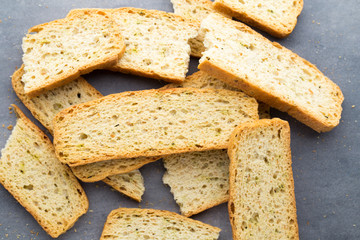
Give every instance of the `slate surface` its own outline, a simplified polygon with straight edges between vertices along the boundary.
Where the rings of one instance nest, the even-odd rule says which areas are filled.
[[[273,110],[272,115],[289,121],[292,131],[292,144],[293,166],[300,238],[305,239],[360,239],[360,134],[359,130],[360,54],[360,16],[358,12],[360,5],[358,0],[339,1],[335,0],[305,0],[304,8],[294,32],[286,39],[277,41],[314,64],[330,78],[340,86],[345,96],[341,124],[331,132],[319,134],[283,113]],[[15,115],[9,113],[8,107],[12,103],[18,104],[29,117],[33,118],[16,97],[11,88],[10,77],[16,67],[20,67],[22,58],[21,41],[25,33],[31,26],[64,17],[71,8],[93,7],[110,8],[127,6],[172,11],[170,0],[135,1],[127,0],[87,0],[39,1],[1,0],[0,7],[0,127],[0,148],[4,147],[10,132],[6,127],[15,123]],[[161,161],[144,166],[141,170],[145,180],[146,191],[142,203],[138,204],[118,193],[113,191],[103,183],[83,184],[90,201],[90,211],[77,222],[73,228],[58,239],[99,239],[107,214],[112,210],[119,207],[143,207],[168,210],[178,212],[179,210],[167,186],[163,185],[161,180],[164,170]],[[0,239],[50,239],[28,212],[24,210],[4,188],[0,185]],[[104,95],[117,92],[161,87],[164,83],[160,81],[104,71],[96,71],[85,76]],[[222,228],[220,239],[231,239],[231,229],[229,224],[226,203],[197,215],[194,218]],[[196,71],[197,59],[191,61],[190,73]]]

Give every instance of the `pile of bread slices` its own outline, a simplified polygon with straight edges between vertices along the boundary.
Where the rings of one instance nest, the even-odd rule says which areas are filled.
[[[87,197],[77,179],[86,182],[102,181],[139,202],[145,189],[139,167],[162,158],[167,171],[163,178],[164,183],[169,185],[183,216],[162,210],[121,208],[110,212],[100,239],[218,239],[220,229],[188,218],[193,215],[229,200],[229,212],[234,239],[298,239],[298,230],[291,160],[289,123],[279,119],[270,119],[269,106],[285,112],[318,132],[329,131],[339,124],[343,95],[338,86],[325,76],[312,64],[275,42],[271,42],[244,23],[267,32],[276,37],[284,37],[290,34],[302,9],[302,0],[273,1],[193,0],[172,0],[175,13],[133,8],[107,9],[74,9],[64,18],[32,27],[23,40],[23,66],[12,75],[12,83],[16,94],[33,115],[47,128],[54,138],[53,142],[13,104],[18,120],[8,141],[1,153],[0,170],[0,182],[34,217],[48,234],[55,238],[69,229],[88,209]],[[160,89],[126,92],[104,96],[80,76],[96,69],[106,69],[172,82]],[[199,71],[186,77],[190,55],[200,58]],[[245,23],[234,21],[232,16]]]

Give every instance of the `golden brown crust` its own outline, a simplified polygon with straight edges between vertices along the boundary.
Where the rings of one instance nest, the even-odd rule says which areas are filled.
[[[132,171],[138,169],[146,164],[159,160],[162,157],[149,157],[147,158],[142,158],[143,160],[142,161],[138,161],[136,164],[128,166],[124,168],[119,168],[115,166],[112,168],[105,172],[101,171],[96,175],[92,176],[88,176],[84,175],[84,170],[86,173],[86,169],[87,165],[75,166],[69,165],[71,168],[75,176],[79,179],[84,182],[94,182],[104,180],[106,177],[119,174],[127,173]],[[114,159],[116,160],[106,160],[109,161],[113,161],[115,162],[119,160]],[[130,161],[133,159],[126,159]],[[95,164],[97,163],[93,163],[91,164]]]
[[[212,231],[219,233],[221,229],[204,223],[193,219],[182,216],[176,213],[164,210],[147,209],[131,208],[119,208],[110,212],[110,213],[107,218],[100,240],[105,240],[104,235],[105,232],[106,234],[107,229],[111,227],[110,223],[116,219],[112,219],[118,214],[121,213],[130,214],[135,213],[140,215],[155,214],[160,217],[169,217],[177,219],[181,221],[188,222],[194,224],[199,225]]]
[[[255,15],[252,15],[246,12],[246,10],[242,11],[235,10],[223,3],[224,2],[216,1],[214,3],[214,8],[218,11],[234,17],[245,23],[249,25],[257,28],[268,33],[273,36],[279,38],[284,38],[291,34],[291,33],[295,27],[297,22],[297,18],[300,14],[302,10],[303,6],[303,0],[297,0],[298,4],[294,18],[294,22],[290,25],[285,27],[285,26],[282,27],[278,25],[270,23],[261,19]]]
[[[30,97],[34,97],[44,92],[66,84],[78,78],[82,75],[89,73],[96,69],[102,69],[107,68],[117,63],[117,62],[123,55],[125,51],[125,44],[123,40],[122,36],[117,28],[116,24],[112,21],[111,30],[113,33],[113,37],[114,41],[118,42],[118,51],[114,54],[105,58],[98,60],[96,60],[89,64],[81,67],[78,69],[73,69],[73,71],[64,73],[58,76],[58,80],[40,88],[39,88],[24,92]],[[28,33],[41,31],[45,26],[55,24],[62,24],[62,22],[71,21],[72,18],[80,17],[84,14],[94,13],[106,16],[106,18],[111,19],[104,11],[95,10],[87,11],[80,11],[76,12],[69,17],[53,21],[35,26],[29,29]]]
[[[277,118],[271,119],[264,119],[256,121],[243,124],[236,128],[233,132],[230,137],[229,144],[228,153],[230,160],[229,185],[230,183],[229,194],[228,209],[230,221],[233,231],[233,240],[241,239],[237,237],[238,230],[236,225],[234,222],[234,214],[233,210],[234,204],[234,199],[236,198],[235,189],[236,171],[237,167],[236,150],[238,146],[242,143],[246,141],[242,136],[246,136],[248,132],[256,131],[259,127],[268,126],[278,126],[282,127],[282,134],[283,138],[285,137],[286,148],[287,148],[286,152],[288,171],[289,176],[292,176],[293,176],[290,143],[290,128],[289,123],[285,121]],[[296,203],[294,187],[294,182],[293,177],[290,177],[288,185],[290,185],[290,191],[287,193],[290,194],[292,199],[291,204],[292,209],[290,209],[292,213],[296,223],[296,227],[294,235],[298,238],[299,234],[298,229],[296,209]]]
[[[35,206],[22,198],[21,196],[15,195],[12,191],[12,186],[8,184],[4,180],[2,176],[0,176],[0,180],[2,184],[13,196],[17,200],[35,219],[41,226],[51,237],[56,238],[72,227],[81,215],[85,214],[88,210],[89,204],[86,194],[81,186],[68,167],[64,165],[66,171],[72,179],[73,184],[76,189],[81,192],[81,196],[83,197],[82,202],[83,209],[81,209],[80,213],[74,216],[70,216],[67,220],[68,223],[63,232],[59,232],[54,229],[49,229],[46,222],[42,222],[42,219],[36,213],[37,210]],[[48,143],[49,147],[52,147],[52,144],[49,138],[33,123],[25,115],[15,104],[11,104],[18,118],[22,120],[26,126],[37,134],[41,136],[44,141]]]
[[[81,159],[73,160],[69,159],[62,154],[61,149],[63,147],[59,142],[63,131],[59,125],[60,122],[67,118],[71,118],[72,113],[78,111],[82,111],[83,108],[89,108],[89,106],[99,104],[100,102],[127,97],[134,95],[140,95],[144,96],[148,95],[152,95],[163,92],[166,93],[179,93],[188,91],[205,93],[208,92],[221,92],[228,96],[239,96],[241,95],[248,98],[245,93],[221,89],[208,89],[186,88],[178,89],[177,87],[172,89],[167,89],[161,90],[157,89],[138,91],[124,92],[116,94],[112,94],[102,98],[85,103],[76,105],[65,109],[56,115],[53,121],[54,129],[54,144],[57,156],[59,160],[71,166],[71,167],[83,165],[90,163],[114,159],[141,157],[150,157],[163,156],[177,153],[181,153],[195,151],[203,151],[207,150],[224,149],[228,147],[228,143],[217,143],[217,145],[207,146],[203,144],[199,143],[195,145],[184,147],[179,147],[175,149],[170,147],[166,151],[165,149],[157,150],[144,150],[136,152],[125,152],[120,150],[116,153],[107,154],[103,154],[100,156],[82,157]],[[256,113],[252,112],[248,112],[247,115],[252,117],[254,121],[258,119],[257,108],[256,106]],[[250,98],[251,104],[257,105],[256,100]]]
[[[170,76],[157,73],[151,70],[152,71],[144,72],[143,70],[139,70],[134,68],[128,67],[120,67],[119,65],[115,64],[108,68],[107,69],[111,71],[120,72],[126,74],[130,74],[139,76],[149,78],[160,80],[163,80],[167,82],[179,83],[183,82],[185,78],[178,78],[174,76]]]
[[[260,88],[250,83],[245,76],[245,78],[240,78],[226,69],[219,67],[222,64],[218,64],[210,59],[205,59],[199,64],[198,68],[203,71],[213,76],[218,78],[233,87],[241,90],[250,96],[254,97],[259,101],[263,102],[281,111],[287,112],[291,116],[318,132],[326,132],[331,130],[339,124],[342,109],[341,107],[344,97],[340,89],[336,84],[326,77],[321,72],[316,66],[275,42],[271,42],[272,45],[284,51],[290,52],[294,59],[298,59],[317,72],[319,76],[324,76],[331,86],[336,94],[337,100],[340,106],[337,113],[337,118],[331,121],[318,118],[306,109],[305,110],[302,106],[294,105],[287,99],[283,96],[276,96],[271,92],[267,92]],[[262,41],[269,42],[270,41],[249,27],[239,22],[232,21],[233,26],[240,30],[254,35]]]

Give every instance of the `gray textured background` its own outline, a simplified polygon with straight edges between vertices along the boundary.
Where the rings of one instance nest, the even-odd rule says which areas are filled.
[[[300,239],[360,239],[360,174],[359,125],[360,55],[359,51],[360,29],[360,0],[339,1],[335,0],[305,0],[304,8],[294,32],[286,39],[277,41],[316,65],[319,69],[340,86],[345,96],[341,124],[329,133],[319,134],[283,113],[273,110],[272,115],[289,121],[292,131],[292,144],[293,164]],[[169,0],[135,1],[127,0],[76,0],[50,1],[0,0],[0,104],[0,148],[4,147],[10,132],[6,127],[15,123],[15,115],[9,113],[8,107],[12,103],[18,104],[29,117],[33,118],[16,97],[11,88],[10,77],[16,67],[21,66],[21,42],[25,32],[32,26],[64,17],[71,8],[96,7],[108,8],[128,6],[173,11]],[[83,184],[90,202],[90,211],[77,222],[73,228],[58,239],[99,239],[107,214],[112,210],[119,207],[143,207],[168,210],[178,212],[178,208],[167,186],[163,185],[161,180],[164,170],[161,161],[140,168],[145,180],[146,189],[141,205],[112,190],[103,183]],[[50,239],[33,218],[16,201],[4,188],[0,185],[0,239]],[[159,81],[104,71],[96,71],[85,76],[97,89],[105,95],[110,93],[159,87],[165,84]],[[194,218],[222,228],[220,239],[231,239],[231,230],[228,218],[226,203],[195,216]],[[197,59],[191,61],[190,73],[196,71]]]

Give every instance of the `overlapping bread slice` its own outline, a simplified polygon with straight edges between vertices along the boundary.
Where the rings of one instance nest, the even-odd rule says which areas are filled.
[[[236,18],[245,23],[258,28],[276,37],[280,37],[280,38],[288,36],[293,30],[297,22],[297,18],[301,13],[303,6],[303,0],[286,0],[282,1],[274,0],[266,0],[268,1],[260,0],[215,0],[214,5],[215,9]]]
[[[232,134],[228,151],[230,159],[230,189],[229,210],[230,220],[233,231],[233,239],[299,239],[296,212],[296,208],[292,167],[290,144],[290,128],[288,122],[278,119],[274,119],[270,120],[264,119],[250,123],[246,123],[238,127]]]
[[[162,89],[179,88],[183,87],[187,88],[191,87],[193,88],[208,89],[225,89],[235,91],[240,91],[239,89],[235,88],[232,87],[220,80],[202,71],[198,71],[186,77],[184,82],[180,83],[170,83],[161,88]],[[259,119],[267,118],[271,118],[270,115],[270,106],[261,102],[258,102],[259,105],[258,108]]]
[[[319,132],[329,131],[338,125],[342,110],[343,95],[339,87],[324,75],[313,65],[289,50],[276,43],[271,42],[244,24],[230,20],[220,15],[210,14],[202,23],[201,30],[206,32],[204,42],[206,49],[200,61],[199,69],[225,82],[233,87],[238,88],[258,100],[287,113],[308,126]]]
[[[77,220],[81,215],[85,214],[88,209],[88,201],[85,193],[70,169],[59,161],[56,157],[52,143],[42,131],[25,116],[17,106],[13,105],[14,110],[17,113],[18,119],[10,137],[7,142],[5,148],[1,151],[0,170],[0,182],[14,197],[36,220],[47,233],[55,238],[62,234],[72,227]]]
[[[72,15],[72,16],[36,26],[29,29],[29,33],[23,39],[22,47],[23,51],[24,73],[22,79],[24,86],[24,93],[31,96],[37,95],[43,92],[65,84],[77,78],[81,75],[92,71],[92,70],[111,66],[115,64],[122,55],[125,49],[125,44],[118,28],[112,19],[106,12],[99,10],[88,11],[84,10]]]
[[[12,84],[15,92],[20,99],[31,112],[35,118],[39,120],[49,131],[51,133],[53,133],[53,128],[52,121],[55,115],[62,110],[73,105],[86,102],[100,98],[103,95],[99,92],[84,79],[81,77],[63,86],[48,91],[30,99],[24,92],[24,85],[21,79],[23,75],[23,66],[12,75]],[[133,171],[150,162],[157,160],[159,158],[147,158],[143,158],[121,159],[117,159],[94,163],[77,167],[73,167],[72,170],[76,177],[85,182],[93,182],[102,180],[111,175],[119,175],[115,177],[120,179],[122,178],[121,174]],[[121,185],[117,186],[120,190]]]
[[[169,185],[176,201],[180,208],[181,214],[188,217],[220,204],[228,201],[229,195],[229,159],[226,150],[210,150],[212,151],[194,152],[170,155],[163,157],[163,160],[166,171],[163,177],[163,182],[168,185]]]
[[[135,8],[121,8],[117,9],[108,9],[104,11],[111,14],[119,29],[124,38],[126,49],[123,57],[114,65],[110,68],[111,70],[134,74],[172,82],[179,82],[183,81],[188,70],[188,66],[190,57],[190,47],[188,43],[189,39],[196,37],[198,33],[199,24],[185,19],[180,16],[174,14],[156,10],[150,10]],[[67,16],[71,16],[76,13],[84,10],[78,9],[70,12]]]
[[[113,175],[109,176],[102,180],[104,181],[104,182],[112,187],[116,190],[122,193],[139,202],[141,202],[141,198],[145,190],[143,177],[142,176],[140,171],[139,170],[135,170],[130,172],[122,174]]]
[[[171,0],[174,9],[174,13],[183,17],[191,19],[195,22],[198,21],[199,27],[202,20],[210,13],[219,13],[225,16],[230,17],[225,14],[214,9],[212,1],[208,0]],[[189,39],[189,43],[191,47],[191,55],[195,57],[201,57],[202,53],[205,49],[203,42],[203,34],[196,36],[196,38]]]
[[[258,105],[256,100],[240,92],[218,89],[175,88],[166,90],[148,90],[122,93],[110,95],[90,102],[73,106],[62,111],[54,117],[54,142],[58,157],[64,162],[73,166],[82,165],[94,162],[117,158],[152,157],[184,152],[209,150],[226,148],[230,134],[236,126],[244,122],[258,119],[257,109]]]
[[[135,239],[139,240],[146,239],[187,239],[210,240],[216,240],[219,236],[220,229],[189,218],[187,218],[172,212],[161,210],[146,209],[126,208],[119,208],[111,212],[107,218],[100,240],[125,239]]]

